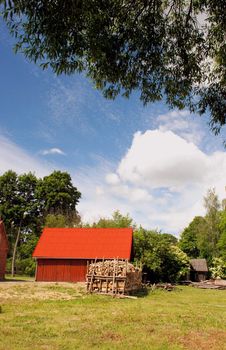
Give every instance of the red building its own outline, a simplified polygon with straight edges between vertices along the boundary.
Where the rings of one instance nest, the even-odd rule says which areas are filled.
[[[85,281],[87,268],[87,262],[96,259],[112,259],[116,258],[129,260],[131,258],[132,244],[132,228],[45,228],[34,251],[33,256],[37,260],[36,281],[65,281],[72,282]]]
[[[4,280],[6,265],[6,261],[8,250],[8,242],[3,221],[0,221],[0,280]]]

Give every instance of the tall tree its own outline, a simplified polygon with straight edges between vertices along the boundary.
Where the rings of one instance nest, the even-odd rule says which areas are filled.
[[[18,207],[17,211],[20,217],[19,222],[17,229],[17,233],[16,238],[13,249],[12,262],[12,277],[14,274],[15,264],[17,248],[19,243],[20,237],[22,233],[25,234],[29,231],[36,229],[38,225],[38,221],[40,214],[38,206],[38,201],[35,196],[35,192],[37,183],[37,178],[31,173],[26,174],[18,176],[18,197],[20,209]]]
[[[205,256],[205,254],[202,243],[203,239],[205,242],[205,237],[207,228],[207,224],[206,220],[202,217],[200,216],[196,216],[192,221],[189,225],[189,226],[185,228],[181,234],[179,242],[179,247],[191,258],[195,258],[200,257],[203,253]],[[204,237],[204,239],[201,238]]]
[[[35,240],[33,236],[40,235],[41,227],[45,222],[46,217],[49,213],[53,216],[62,215],[66,223],[71,225],[77,222],[80,218],[77,212],[76,207],[81,194],[72,183],[70,175],[65,172],[56,171],[42,179],[37,179],[35,175],[31,173],[24,174],[19,176],[11,170],[0,176],[0,217],[4,220],[9,238],[11,248],[12,264],[12,275],[14,274],[17,252],[19,245],[27,245],[31,248],[34,244]],[[24,249],[20,249],[20,254],[23,258],[23,253]],[[32,265],[31,260],[28,264]]]
[[[206,210],[206,214],[205,217],[198,216],[194,218],[187,228],[182,232],[179,243],[179,247],[185,252],[187,253],[189,257],[194,258],[200,257],[205,258],[211,263],[212,259],[218,256],[219,252],[219,248],[218,244],[221,232],[220,224],[221,220],[221,212],[220,210],[221,206],[217,195],[214,188],[208,190],[206,195],[204,198],[204,206]]]
[[[37,178],[31,173],[18,176],[15,172],[9,171],[0,177],[0,212],[3,219],[6,223],[7,228],[9,229],[12,246],[12,276],[14,275],[16,255],[18,246],[21,236],[25,234],[36,227],[39,215],[38,204],[37,200],[35,197],[35,190],[37,182]]]
[[[113,228],[120,228],[135,227],[135,223],[134,225],[133,220],[128,214],[125,215],[121,214],[118,210],[113,213],[111,218],[105,218],[103,217],[101,218],[96,222],[92,224],[92,227]]]
[[[219,254],[224,260],[226,265],[226,212],[225,210],[220,213],[220,223],[219,221],[220,236],[219,240],[217,244],[218,250],[219,248]]]
[[[70,217],[75,216],[77,212],[76,209],[76,205],[78,204],[81,194],[73,184],[70,176],[67,172],[55,171],[54,172],[40,180],[37,185],[36,191],[36,195],[40,202],[41,208],[45,215],[50,214],[61,214]]]
[[[220,231],[219,227],[220,219],[220,210],[221,206],[217,195],[214,188],[208,190],[206,195],[204,198],[204,205],[206,209],[206,214],[205,218],[207,222],[206,241],[208,241],[209,245],[209,249],[212,256],[217,256],[218,252],[217,244],[220,236]]]
[[[226,120],[226,105],[225,78],[226,74],[225,47],[226,19],[225,0],[157,0],[153,1],[141,0],[107,0],[103,1],[95,0],[78,1],[70,0],[39,0],[1,0],[3,16],[16,40],[16,50],[22,51],[30,60],[41,63],[44,68],[51,67],[57,74],[64,73],[68,74],[84,71],[103,92],[106,97],[113,98],[119,94],[127,97],[135,90],[139,90],[141,100],[146,103],[164,99],[170,107],[188,108],[201,114],[210,111],[212,129],[217,132]]]
[[[16,208],[18,207],[18,203],[17,192],[18,181],[17,174],[10,170],[6,172],[1,176],[0,177],[0,216],[4,221],[5,226],[9,236],[8,238],[11,243],[12,231],[12,225],[15,221],[17,222]]]
[[[72,214],[68,216],[61,214],[48,214],[45,219],[44,226],[47,227],[56,227],[60,228],[65,227],[79,227],[82,225],[81,222],[81,218],[77,212],[76,210],[73,216]]]

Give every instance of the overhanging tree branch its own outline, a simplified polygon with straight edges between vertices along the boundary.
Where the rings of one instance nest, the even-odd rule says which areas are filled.
[[[226,65],[224,51],[226,30],[225,25],[226,21],[225,0],[201,0],[197,1],[161,0],[106,0],[102,2],[95,0],[78,1],[72,0],[59,0],[55,1],[47,0],[16,0],[12,2],[0,0],[3,7],[3,14],[12,34],[17,37],[16,47],[26,55],[29,60],[37,62],[44,68],[51,67],[55,73],[59,74],[63,73],[70,74],[83,71],[92,79],[98,88],[102,90],[105,97],[114,98],[119,94],[128,97],[133,90],[139,90],[141,99],[144,103],[148,103],[164,99],[170,107],[187,108],[200,114],[210,113],[210,123],[213,129],[217,126],[225,125],[226,113],[225,103],[226,99],[225,74]],[[198,16],[204,12],[208,21],[208,26],[197,26]],[[216,75],[221,94],[221,100],[212,88],[216,82]],[[213,65],[207,68],[205,62],[209,59],[213,60]]]

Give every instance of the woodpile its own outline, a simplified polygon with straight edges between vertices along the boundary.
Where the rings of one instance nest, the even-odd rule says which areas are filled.
[[[87,291],[90,292],[103,293],[115,295],[118,294],[128,294],[134,291],[141,289],[142,285],[142,273],[141,269],[136,267],[130,263],[126,260],[121,260],[115,259],[113,260],[104,260],[92,263],[88,265],[87,270],[87,274],[86,278],[87,282]]]

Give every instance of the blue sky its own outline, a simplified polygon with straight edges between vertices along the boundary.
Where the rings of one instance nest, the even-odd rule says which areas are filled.
[[[74,183],[82,193],[82,198],[78,208],[85,220],[95,220],[104,215],[109,217],[116,208],[132,216],[137,223],[149,228],[156,228],[177,234],[191,220],[194,215],[203,214],[202,198],[209,187],[215,187],[221,199],[225,196],[223,175],[226,168],[226,157],[222,142],[225,137],[225,130],[217,137],[210,132],[208,126],[208,116],[202,117],[190,115],[188,111],[169,110],[164,103],[156,103],[144,107],[139,100],[139,93],[134,93],[130,99],[118,98],[114,101],[105,100],[99,91],[95,89],[90,81],[82,75],[64,76],[57,77],[50,71],[43,71],[37,66],[29,62],[20,54],[15,55],[12,50],[13,42],[2,25],[0,32],[1,41],[0,58],[0,97],[1,101],[0,116],[0,174],[10,168],[20,173],[31,170],[39,176],[46,175],[54,169],[66,170],[71,174]]]

